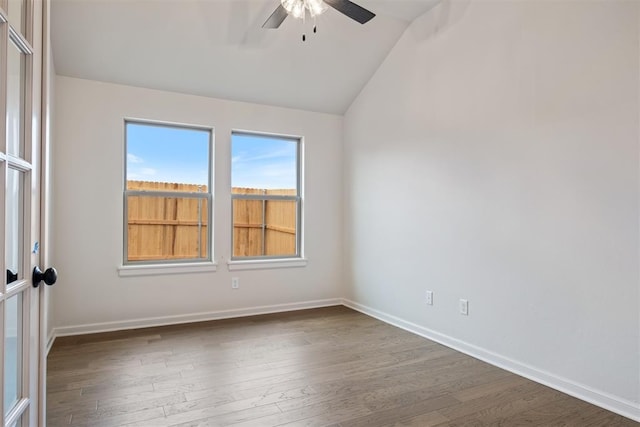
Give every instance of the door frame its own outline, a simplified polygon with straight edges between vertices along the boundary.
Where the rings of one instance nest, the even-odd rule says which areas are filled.
[[[41,56],[42,60],[41,73],[41,118],[40,185],[40,264],[47,266],[52,265],[51,254],[51,237],[52,227],[50,222],[52,209],[52,181],[51,177],[52,167],[51,145],[53,96],[52,91],[53,85],[51,71],[53,71],[50,30],[50,9],[51,5],[49,0],[42,0],[42,35]],[[51,319],[51,289],[47,286],[40,286],[39,298],[40,302],[39,321],[40,334],[39,339],[38,402],[38,426],[46,426],[46,390],[47,358],[48,352],[53,344],[53,338]]]

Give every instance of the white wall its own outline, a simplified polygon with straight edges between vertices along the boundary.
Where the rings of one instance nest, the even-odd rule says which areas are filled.
[[[342,117],[143,89],[57,76],[55,83],[55,139],[54,262],[59,272],[59,281],[54,290],[54,315],[57,329],[63,332],[92,330],[82,325],[111,322],[121,324],[140,319],[189,315],[285,304],[294,304],[342,297],[342,166],[341,159]],[[122,192],[124,153],[124,117],[215,126],[215,259],[219,262],[218,272],[119,278],[117,267],[122,263]],[[309,260],[306,267],[298,268],[233,272],[240,280],[240,290],[231,290],[231,274],[225,265],[230,256],[230,131],[238,129],[301,135],[305,137],[305,256]]]
[[[639,265],[639,104],[638,2],[615,1],[577,2],[568,1],[474,2],[445,2],[413,23],[345,116],[345,264],[348,298],[373,312],[416,326],[473,351],[568,387],[576,394],[589,395],[640,418]],[[458,298],[470,300],[469,317],[458,314]],[[434,306],[425,305],[426,289],[434,290]]]

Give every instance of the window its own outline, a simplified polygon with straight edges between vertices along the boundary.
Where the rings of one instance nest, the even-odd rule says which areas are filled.
[[[212,222],[211,208],[212,204],[212,155],[213,135],[211,129],[180,125],[174,125],[125,120],[125,143],[126,147],[124,201],[124,264],[157,264],[211,261],[212,234],[209,226]]]
[[[245,259],[296,258],[301,257],[301,142],[300,138],[257,134],[242,132],[233,132],[231,142],[232,161],[231,166],[233,237],[232,259],[237,260]]]

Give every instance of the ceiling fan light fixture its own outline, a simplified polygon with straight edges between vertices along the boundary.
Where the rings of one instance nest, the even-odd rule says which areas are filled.
[[[311,17],[314,17],[320,15],[325,12],[328,8],[328,6],[321,0],[305,0],[306,6],[310,13]]]
[[[307,10],[312,18],[325,12],[329,7],[321,0],[281,0],[281,3],[287,13],[298,19],[304,19]]]

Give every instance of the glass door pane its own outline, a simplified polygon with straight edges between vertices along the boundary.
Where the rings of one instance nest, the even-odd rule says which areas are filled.
[[[24,173],[14,169],[9,168],[7,173],[6,196],[7,203],[6,220],[6,242],[5,246],[7,277],[7,284],[24,278],[23,265],[23,239],[24,237],[23,216],[24,201],[23,197],[24,185]]]
[[[11,410],[21,397],[22,357],[22,293],[19,293],[6,300],[5,307],[5,332],[4,371],[5,375],[4,382],[4,401],[5,415]]]
[[[25,90],[25,75],[26,61],[25,56],[19,48],[12,42],[10,41],[7,54],[7,66],[8,70],[7,77],[7,153],[17,157],[24,157],[24,112]]]
[[[25,10],[26,8],[26,4],[25,0],[8,0],[8,12],[7,10],[10,25],[18,32],[24,36],[26,32],[25,18],[26,16]]]

